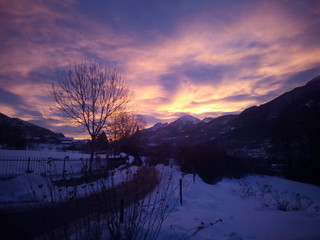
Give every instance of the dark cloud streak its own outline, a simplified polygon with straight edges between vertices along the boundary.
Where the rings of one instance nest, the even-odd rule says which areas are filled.
[[[34,108],[23,99],[24,98],[20,96],[0,88],[0,104],[11,107],[17,111],[19,116],[20,114],[21,116],[26,115],[31,115],[35,117],[41,117],[42,115],[39,111],[35,110],[33,110]]]

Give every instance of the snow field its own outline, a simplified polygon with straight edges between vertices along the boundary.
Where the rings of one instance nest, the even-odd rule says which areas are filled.
[[[189,237],[199,226],[203,226],[201,222],[205,223],[206,228],[200,231],[190,239],[225,239],[229,240],[250,239],[259,239],[263,240],[268,239],[320,239],[320,215],[314,207],[320,206],[320,187],[269,176],[249,176],[241,180],[231,179],[226,179],[214,185],[209,185],[205,183],[198,177],[193,185],[192,175],[187,175],[183,177],[183,206],[177,205],[174,211],[164,224],[163,231],[160,239],[178,239],[189,230]],[[251,197],[241,197],[242,192],[240,190],[239,181],[247,181],[253,185],[257,182],[268,183],[279,192],[283,190],[290,192],[294,192],[311,198],[313,203],[307,210],[301,211],[281,211],[271,204],[267,208],[265,200],[257,196]],[[220,218],[224,222],[219,222],[209,227],[210,223],[214,223]]]

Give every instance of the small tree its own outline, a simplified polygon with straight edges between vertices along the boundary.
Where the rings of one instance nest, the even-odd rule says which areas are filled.
[[[103,130],[99,136],[98,135],[97,142],[97,150],[100,151],[105,151],[107,149],[108,145],[109,142],[105,132]]]
[[[70,120],[71,123],[82,126],[85,131],[87,131],[91,138],[90,153],[91,155],[89,169],[90,172],[94,156],[97,138],[108,122],[107,120],[114,114],[122,110],[132,98],[132,93],[124,83],[116,66],[108,64],[104,66],[99,65],[96,61],[83,61],[78,64],[70,65],[62,74],[58,76],[57,81],[52,83],[50,94],[52,98],[53,108],[52,110],[58,112],[63,117]]]
[[[107,131],[108,137],[114,141],[116,141],[121,140],[130,136],[136,132],[137,131],[145,127],[146,123],[142,116],[140,115],[136,115],[131,112],[125,111],[123,111],[113,115],[107,127]]]

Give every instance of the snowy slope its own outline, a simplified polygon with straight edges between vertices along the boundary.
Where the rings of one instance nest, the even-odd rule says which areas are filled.
[[[202,182],[197,176],[194,184],[191,175],[188,175],[183,178],[183,206],[177,205],[174,211],[165,223],[163,229],[160,239],[178,239],[187,232],[190,232],[185,237],[190,236],[198,226],[209,226],[199,232],[191,239],[226,239],[230,240],[251,239],[259,239],[263,240],[270,239],[320,239],[320,214],[319,210],[320,202],[320,187],[268,176],[250,176],[240,181],[248,183],[251,186],[257,186],[256,182],[261,183],[267,183],[273,186],[273,189],[279,192],[285,191],[299,193],[312,199],[313,203],[307,210],[301,211],[282,211],[278,210],[271,200],[265,200],[258,196],[254,196],[244,197],[239,185],[239,180],[231,179],[225,179],[221,182],[215,185],[209,185]],[[216,223],[215,222],[220,219],[223,221]],[[210,227],[210,223],[216,224]]]
[[[148,129],[152,130],[150,131],[157,131],[158,129],[166,127],[168,124],[169,123],[160,123],[160,122],[156,124],[152,127]],[[143,129],[142,131],[144,131]]]

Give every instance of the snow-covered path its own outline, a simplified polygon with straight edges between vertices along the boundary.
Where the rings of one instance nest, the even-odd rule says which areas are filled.
[[[103,190],[84,197],[74,199],[70,199],[67,201],[45,205],[42,207],[36,205],[27,209],[23,208],[23,210],[16,209],[9,212],[5,211],[0,214],[0,224],[1,228],[0,233],[1,239],[32,239],[42,234],[49,233],[56,229],[68,226],[68,230],[75,230],[75,228],[70,226],[73,222],[93,214],[114,211],[119,211],[120,198],[127,206],[143,198],[154,189],[158,182],[158,172],[156,168],[148,167],[139,169],[134,178],[129,181],[114,187]]]

